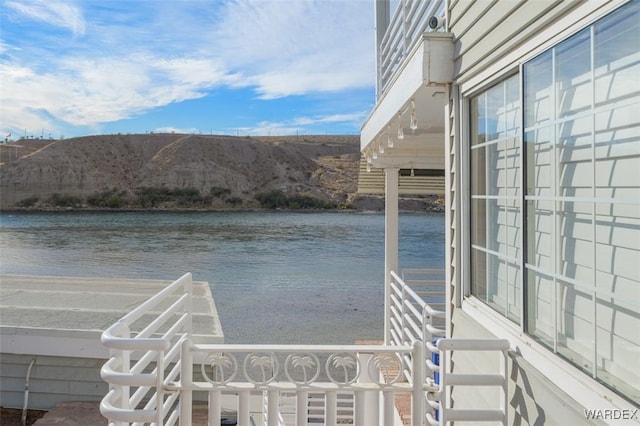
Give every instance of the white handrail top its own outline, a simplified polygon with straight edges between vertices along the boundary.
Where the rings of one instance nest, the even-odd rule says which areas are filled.
[[[120,321],[128,325],[132,324],[151,309],[164,300],[165,297],[175,292],[176,289],[184,285],[186,281],[191,283],[192,277],[192,273],[185,273],[185,274],[156,294],[144,302],[122,317]]]
[[[484,350],[498,350],[502,351],[507,350],[511,347],[507,339],[468,339],[458,338],[446,339],[439,339],[436,345],[439,350],[477,350],[481,351]]]
[[[406,345],[303,345],[279,345],[265,344],[261,345],[247,344],[193,344],[191,351],[224,352],[263,352],[286,353],[301,353],[305,352],[320,353],[354,352],[361,353],[378,353],[401,352],[410,352],[413,350],[412,346]]]
[[[118,326],[118,322],[103,332],[101,339],[102,344],[106,347],[110,349],[127,350],[131,351],[136,350],[154,350],[158,351],[163,350],[167,350],[170,346],[170,341],[163,338],[139,338],[133,337],[125,338],[116,336],[114,332],[117,332]]]
[[[300,384],[288,382],[253,383],[247,382],[231,382],[223,384],[217,384],[206,382],[194,382],[188,387],[184,387],[178,382],[172,382],[165,387],[169,390],[182,390],[205,391],[220,389],[227,391],[260,390],[302,391],[319,391],[317,392],[348,390],[373,390],[388,389],[392,388],[397,391],[408,391],[412,389],[412,385],[406,382],[387,383],[361,383],[339,384],[328,382],[314,382],[307,384]]]

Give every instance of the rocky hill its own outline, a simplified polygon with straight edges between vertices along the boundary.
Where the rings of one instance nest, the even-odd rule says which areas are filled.
[[[340,207],[349,204],[356,193],[360,154],[358,136],[241,137],[168,134],[145,134],[141,135],[102,135],[59,140],[25,139],[13,143],[0,145],[0,208],[22,207],[27,208],[69,207],[100,208],[258,208],[274,202],[277,207],[297,206],[308,207]]]

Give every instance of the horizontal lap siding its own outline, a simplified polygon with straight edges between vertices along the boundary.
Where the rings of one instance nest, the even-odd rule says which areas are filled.
[[[453,3],[450,10],[450,31],[454,34],[455,42],[454,72],[457,79],[466,78],[470,74],[480,72],[488,65],[493,63],[534,35],[540,32],[544,27],[569,10],[577,6],[579,2],[553,0],[519,1],[489,1],[485,0],[475,1],[461,0]]]
[[[106,393],[108,389],[106,384],[100,377],[100,369],[105,360],[93,359],[53,357],[38,356],[31,372],[29,391],[29,408],[36,409],[49,409],[59,402],[66,401],[99,401]],[[4,407],[22,408],[24,399],[26,375],[33,356],[27,355],[18,355],[2,353],[0,357],[0,405]]]
[[[445,190],[445,180],[444,176],[400,176],[398,190],[400,195],[443,195]],[[385,174],[384,169],[372,168],[368,173],[366,169],[367,163],[365,159],[361,159],[358,186],[358,194],[379,194],[381,195],[385,193]]]

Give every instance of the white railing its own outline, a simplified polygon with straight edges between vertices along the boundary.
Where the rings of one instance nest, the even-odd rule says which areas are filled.
[[[389,345],[228,345],[196,344],[191,339],[191,274],[185,275],[132,311],[103,333],[102,342],[111,350],[111,356],[101,369],[101,376],[111,386],[100,407],[101,412],[112,424],[192,425],[194,397],[208,402],[207,424],[220,425],[222,413],[235,413],[238,426],[290,426],[353,424],[357,426],[393,425],[397,416],[394,399],[399,395],[410,400],[411,426],[443,424],[458,419],[506,421],[506,353],[508,342],[494,339],[486,340],[441,339],[445,332],[433,322],[443,318],[445,312],[434,309],[393,272],[393,339]],[[448,398],[451,386],[501,386],[504,392],[503,404],[495,410],[451,410]],[[504,361],[499,374],[465,374],[449,372],[453,350],[489,350],[502,352]],[[413,281],[426,285],[432,280],[415,279],[415,271],[406,271],[405,276],[414,275]]]
[[[416,341],[424,342],[426,356],[424,361],[424,368],[425,374],[422,379],[425,387],[424,406],[426,413],[435,418],[436,409],[433,401],[438,401],[438,387],[437,378],[440,374],[440,367],[438,361],[441,352],[435,345],[437,339],[445,336],[444,322],[445,318],[445,310],[436,310],[433,306],[444,308],[445,287],[444,270],[422,269],[403,270],[401,279],[395,272],[391,272],[391,302],[389,323],[390,345],[404,345]],[[405,370],[406,375],[414,372]],[[432,301],[436,303],[426,303]]]
[[[445,335],[445,313],[444,306],[445,290],[444,271],[429,269],[412,269],[403,271],[403,278],[399,277],[395,272],[391,272],[391,295],[390,308],[391,314],[389,319],[390,343],[400,345],[409,343],[415,340],[420,340],[424,342],[430,342],[434,339]]]
[[[442,372],[439,377],[439,389],[437,394],[438,402],[430,402],[431,406],[435,408],[436,416],[428,412],[427,419],[430,424],[444,425],[457,421],[492,422],[499,422],[506,426],[508,422],[508,359],[509,341],[502,339],[442,339],[437,342],[437,348],[440,352],[439,364]],[[451,357],[456,351],[494,352],[498,354],[500,367],[498,373],[471,373],[449,372],[451,365]],[[458,401],[454,408],[450,400],[451,390],[453,386],[500,387],[500,402],[497,408],[470,409],[465,407],[465,401]]]
[[[222,404],[226,400],[227,409],[236,410],[238,425],[258,424],[259,420],[251,418],[250,402],[254,396],[262,397],[265,405],[263,424],[277,426],[284,424],[284,418],[281,414],[281,399],[295,397],[295,425],[307,425],[312,418],[327,426],[346,423],[364,426],[393,424],[395,393],[408,393],[416,410],[413,426],[421,426],[424,393],[422,381],[408,382],[400,380],[404,374],[403,359],[409,359],[413,371],[419,372],[423,363],[422,342],[416,342],[413,346],[351,345],[328,346],[306,345],[223,345],[194,344],[188,339],[182,345],[181,366],[181,382],[165,382],[166,389],[181,392],[180,422],[191,425],[191,401],[194,393],[205,392],[209,403],[209,424],[219,424]],[[344,416],[340,395],[350,394],[353,398],[353,415]],[[194,372],[192,360],[195,356],[203,360],[195,366],[202,380],[192,380]],[[317,402],[312,411],[311,401]]]
[[[382,94],[386,91],[394,75],[405,59],[427,30],[430,18],[434,16],[441,17],[444,13],[446,0],[400,0],[390,22],[386,32],[378,48],[378,78]]]
[[[105,331],[102,336],[102,344],[110,349],[110,357],[101,370],[101,376],[109,385],[109,391],[102,401],[100,407],[101,413],[110,420],[110,424],[139,424],[150,423],[171,425],[176,423],[178,416],[175,409],[180,394],[167,391],[163,382],[179,378],[180,368],[180,350],[182,342],[190,337],[192,328],[192,274],[186,274],[130,312]],[[135,326],[140,323],[144,324],[140,330],[136,330]]]

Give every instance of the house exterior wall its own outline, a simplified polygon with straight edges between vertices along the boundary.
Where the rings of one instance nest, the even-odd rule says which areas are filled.
[[[573,425],[586,424],[605,425],[604,421],[597,419],[587,422],[585,418],[584,407],[574,400],[573,396],[555,385],[551,379],[545,376],[531,363],[515,352],[511,352],[508,364],[508,414],[509,424],[526,425]],[[452,399],[454,407],[460,407],[480,409],[499,406],[501,395],[497,387],[458,387],[453,390]],[[499,368],[499,359],[496,353],[477,352],[457,352],[452,357],[453,368],[457,373],[496,372]],[[460,308],[454,312],[452,321],[456,338],[467,338],[471,339],[484,338],[490,339],[498,337]],[[464,425],[465,421],[455,423]]]
[[[48,410],[60,402],[97,402],[101,400],[108,390],[108,385],[100,378],[100,369],[105,359],[23,355],[3,353],[0,356],[0,406],[12,408],[23,408],[27,374],[30,363],[35,359],[30,375],[28,409]]]
[[[514,75],[518,86],[523,87],[521,76],[523,64],[624,5],[624,1],[596,2],[550,1],[479,1],[451,0],[448,6],[448,30],[454,35],[454,79],[446,112],[447,117],[445,171],[447,198],[447,293],[449,300],[448,337],[491,337],[508,338],[516,350],[510,358],[509,419],[514,424],[586,424],[585,409],[631,410],[637,407],[633,402],[599,383],[576,366],[576,360],[565,361],[553,347],[549,348],[527,334],[526,322],[538,321],[544,327],[544,314],[536,317],[516,300],[510,307],[505,294],[496,294],[497,305],[505,304],[505,314],[497,315],[494,306],[471,293],[474,279],[471,269],[472,222],[478,212],[471,205],[473,170],[471,144],[473,130],[471,125],[473,97]],[[597,333],[604,338],[609,335],[620,366],[635,364],[632,359],[624,361],[622,351],[640,340],[633,322],[638,315],[638,308],[624,306],[620,313],[599,305],[597,312],[602,321],[608,321],[618,327],[596,324]],[[626,298],[638,298],[638,286],[629,285],[631,273],[622,266],[618,267],[605,241],[595,238],[593,251],[579,249],[591,259],[580,258],[575,264],[578,275],[596,254],[611,256],[612,271],[598,272],[596,282],[613,281],[629,288]],[[499,281],[512,285],[511,294],[527,290],[515,285],[523,282],[526,249],[532,250],[532,240],[521,245],[504,244],[502,249],[510,259],[497,268]],[[499,402],[499,393],[487,388],[457,388],[451,393],[455,407],[496,407]],[[487,371],[497,368],[497,362],[487,354],[458,354],[453,357],[453,368],[459,372]],[[520,239],[527,226],[519,213],[510,216],[507,208],[497,216],[498,226],[495,236],[505,239],[505,234]],[[628,244],[633,235],[621,236],[612,226],[610,243],[621,247],[617,256],[639,259],[636,241],[635,250]],[[583,165],[578,165],[580,153],[573,153],[561,167],[575,171],[568,182],[574,185],[581,179],[588,179]],[[511,200],[515,209],[522,212],[528,200],[513,187],[501,193],[484,197]],[[592,229],[571,229],[578,240],[570,243],[579,245],[594,235],[606,234],[607,230],[599,224]],[[522,163],[514,165],[517,174],[496,174],[495,179],[503,181],[514,180],[519,187],[525,154],[516,152],[523,156]],[[504,155],[496,160],[496,167],[502,169],[516,146],[505,139]],[[561,312],[563,320],[572,317],[577,328],[589,325],[573,312]],[[605,160],[592,167],[611,174],[619,183],[618,175],[612,173],[612,165]],[[580,351],[582,342],[568,338],[566,346]],[[625,151],[637,162],[637,133],[633,147]],[[633,171],[620,162],[619,172],[632,179]],[[576,296],[575,310],[588,302],[588,297]],[[561,237],[557,244],[561,251],[570,241]],[[624,206],[614,208],[627,222]],[[513,119],[520,120],[524,112],[520,110],[513,112]],[[543,310],[546,300],[543,294],[538,304]],[[628,191],[609,188],[612,194]],[[519,225],[511,229],[506,226],[507,222]],[[513,189],[518,196],[505,196]],[[593,188],[601,185],[594,179]],[[617,156],[615,146],[610,155]],[[538,108],[549,108],[539,102]],[[548,321],[554,314],[548,310]],[[583,102],[574,96],[574,103]],[[561,188],[564,181],[558,176]],[[610,319],[617,315],[617,323]],[[632,373],[627,380],[635,380]],[[503,110],[508,111],[508,101]]]
[[[454,59],[455,79],[459,84],[472,76],[484,73],[488,67],[543,31],[553,22],[580,6],[580,1],[544,0],[528,1],[524,0],[504,1],[474,1],[460,0],[451,2],[449,13],[449,30],[455,37]]]

